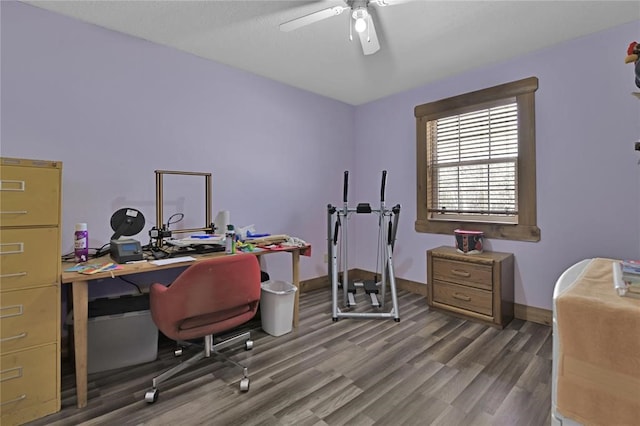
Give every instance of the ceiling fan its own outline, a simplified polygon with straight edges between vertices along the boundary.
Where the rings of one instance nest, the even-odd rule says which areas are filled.
[[[285,22],[280,25],[280,30],[286,32],[292,31],[304,26],[341,14],[346,10],[350,10],[350,39],[352,39],[352,30],[356,31],[359,37],[362,47],[364,55],[370,55],[376,53],[380,47],[373,19],[369,9],[370,4],[382,7],[406,2],[411,0],[344,0],[347,6],[337,6],[325,9]]]

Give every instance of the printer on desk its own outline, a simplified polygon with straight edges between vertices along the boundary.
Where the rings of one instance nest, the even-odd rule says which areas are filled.
[[[143,253],[140,241],[132,239],[119,239],[117,240],[111,240],[110,245],[110,253],[113,260],[118,263],[125,263],[127,262],[143,260]]]

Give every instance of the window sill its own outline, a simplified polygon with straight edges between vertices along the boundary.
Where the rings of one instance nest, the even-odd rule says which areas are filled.
[[[415,225],[415,231],[423,233],[428,233],[453,235],[455,229],[464,229],[482,231],[486,238],[536,242],[540,241],[540,230],[536,225],[513,224],[503,224],[474,222],[444,221],[416,220]]]

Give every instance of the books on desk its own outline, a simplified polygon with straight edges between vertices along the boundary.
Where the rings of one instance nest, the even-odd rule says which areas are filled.
[[[623,280],[636,283],[640,283],[640,261],[634,260],[624,260],[620,262],[622,269],[622,276]]]
[[[624,260],[619,262],[614,262],[613,266],[614,286],[620,296],[624,296],[630,293],[637,295],[640,295],[640,260]]]

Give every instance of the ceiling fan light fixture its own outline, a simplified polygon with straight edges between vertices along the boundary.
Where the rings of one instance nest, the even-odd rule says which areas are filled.
[[[340,14],[348,10],[348,19],[343,22],[348,25],[349,40],[353,40],[353,33],[357,32],[364,56],[374,54],[380,50],[380,45],[376,31],[375,16],[370,13],[368,8],[370,4],[379,5],[388,5],[405,2],[410,0],[343,0],[346,6],[336,6],[332,8],[328,8],[305,15],[280,24],[280,30],[286,32],[292,31],[302,27]]]
[[[365,8],[359,8],[354,10],[352,16],[355,21],[354,28],[358,33],[364,32],[367,28],[367,23],[368,13]]]

